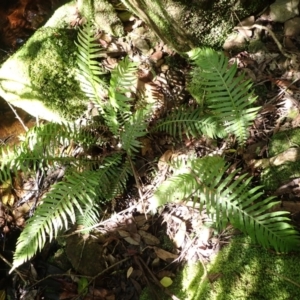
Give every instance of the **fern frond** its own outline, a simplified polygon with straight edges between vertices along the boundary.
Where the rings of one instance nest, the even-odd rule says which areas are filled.
[[[198,92],[205,97],[205,102],[208,108],[215,114],[219,121],[223,123],[228,133],[235,134],[240,144],[244,143],[248,135],[248,129],[255,117],[260,107],[251,107],[256,99],[251,91],[252,85],[250,81],[245,79],[244,74],[236,76],[237,67],[235,63],[230,67],[228,67],[228,58],[223,54],[208,48],[201,49],[197,48],[189,52],[189,55],[192,60],[195,67],[192,72],[192,77],[189,89],[192,94],[199,102]]]
[[[110,104],[114,109],[122,112],[130,111],[131,103],[132,99],[127,97],[126,94],[134,92],[136,87],[137,77],[137,63],[131,62],[127,56],[121,61],[120,61],[116,67],[111,71],[111,75],[109,91],[108,90]]]
[[[21,172],[25,174],[39,170],[43,171],[50,168],[56,163],[63,165],[71,165],[75,167],[88,169],[94,162],[88,160],[83,157],[79,158],[63,155],[60,153],[60,149],[67,148],[72,142],[87,148],[96,143],[96,137],[93,136],[83,128],[78,127],[75,123],[65,124],[48,123],[40,126],[31,128],[26,134],[22,142],[12,148],[8,147],[4,147],[0,149],[0,156],[1,160],[0,169],[0,181],[4,182],[8,180],[12,183],[12,175]]]
[[[206,157],[192,160],[183,172],[167,180],[157,189],[152,200],[151,207],[153,209],[165,203],[178,200],[197,199],[201,204],[205,206],[208,212],[216,221],[217,225],[224,226],[229,221],[236,227],[257,241],[265,247],[272,247],[277,251],[287,251],[292,250],[299,246],[300,241],[298,233],[289,223],[288,212],[278,212],[270,213],[269,209],[278,203],[274,201],[274,196],[261,200],[262,192],[262,187],[249,188],[251,178],[246,179],[247,173],[237,178],[238,170],[228,175],[226,173],[228,168],[224,160],[219,157]]]
[[[183,106],[168,114],[163,120],[159,121],[153,130],[164,131],[169,134],[175,137],[182,139],[184,134],[188,137],[193,137],[195,138],[200,136],[203,134],[211,138],[215,138],[218,137],[222,138],[226,136],[226,131],[225,133],[223,129],[219,122],[212,114],[206,113],[204,115],[202,108],[199,107],[197,108]]]
[[[107,93],[106,91],[107,85],[104,80],[103,75],[107,73],[104,69],[100,67],[99,63],[96,58],[100,58],[101,48],[95,36],[95,33],[91,24],[91,22],[87,22],[83,27],[79,29],[77,46],[77,61],[78,67],[77,78],[80,83],[81,89],[87,96],[90,100],[97,103],[101,108],[103,104],[103,100]]]
[[[106,159],[98,170],[94,171],[85,171],[81,173],[73,172],[64,176],[64,180],[53,185],[52,189],[48,192],[42,200],[42,204],[37,209],[33,217],[29,219],[27,224],[20,236],[17,242],[16,250],[14,254],[13,269],[19,266],[35,255],[37,251],[42,249],[47,239],[51,240],[57,236],[58,232],[62,229],[67,229],[70,221],[73,225],[76,221],[75,207],[81,215],[89,213],[91,218],[95,218],[90,206],[94,205],[100,195],[106,190],[109,183],[107,179],[110,173],[116,173],[111,170],[120,164],[121,160],[121,155],[114,155]]]
[[[94,203],[86,203],[86,204],[83,208],[82,206],[82,210],[81,214],[77,209],[76,212],[76,224],[84,229],[85,228],[89,228],[95,225],[99,220],[99,214],[100,208],[98,204],[99,203],[92,202]],[[89,230],[86,230],[87,234]]]
[[[122,131],[120,137],[121,139],[122,147],[127,153],[130,156],[135,153],[138,152],[138,148],[142,147],[141,146],[141,142],[137,139],[146,135],[147,133],[148,122],[147,121],[147,115],[149,114],[149,110],[147,109],[139,109],[125,122],[123,132]]]

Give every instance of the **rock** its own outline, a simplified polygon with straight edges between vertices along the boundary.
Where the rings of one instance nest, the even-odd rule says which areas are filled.
[[[50,121],[57,122],[72,120],[76,119],[83,113],[86,108],[87,99],[80,89],[79,83],[76,79],[76,71],[77,67],[76,58],[76,53],[77,49],[75,43],[77,32],[69,26],[77,18],[76,5],[76,1],[74,0],[57,9],[53,15],[43,27],[36,31],[32,37],[14,54],[6,61],[3,64],[0,69],[0,96],[13,105],[21,108],[33,116]],[[107,5],[107,0],[94,0],[93,5],[94,19],[98,27],[105,29],[111,33],[116,35],[120,35],[124,33],[121,21],[117,20],[117,16],[111,4]]]
[[[298,10],[299,0],[276,0],[275,3],[274,3],[270,5],[269,20],[275,22],[279,22],[283,23],[299,14],[299,8]]]
[[[285,22],[284,27],[284,35],[292,37],[291,36],[295,37],[299,35],[300,33],[300,17],[296,17],[294,18],[289,20]]]
[[[86,17],[90,14],[92,14],[94,20],[97,27],[101,30],[103,30],[108,33],[118,37],[123,36],[125,32],[124,31],[123,25],[114,8],[112,4],[106,0],[78,0],[77,3],[78,9],[81,14]]]
[[[94,276],[98,274],[106,269],[105,260],[103,254],[104,247],[100,244],[98,240],[94,240],[91,238],[84,240],[83,236],[77,235],[72,235],[67,238],[65,250],[68,258],[74,269],[81,274],[88,276]]]
[[[76,66],[76,47],[74,43],[76,32],[66,29],[59,28],[43,27],[38,30],[22,47],[3,64],[0,70],[0,96],[13,105],[21,108],[33,116],[41,118],[50,121],[58,122],[75,118],[81,114],[84,109],[83,105],[85,98],[81,92],[78,83],[75,78]]]
[[[227,51],[231,51],[235,50],[237,51],[245,48],[246,46],[246,41],[247,41],[245,36],[244,33],[238,32],[234,32],[228,36],[223,45],[223,49]]]
[[[264,8],[271,1],[239,1],[231,0],[227,1],[221,0],[207,1],[189,1],[167,0],[122,0],[122,3],[126,5],[131,11],[142,19],[156,34],[164,43],[178,52],[185,52],[194,47],[207,45],[218,48],[222,46],[228,33],[232,30],[232,10],[238,19],[242,19]]]

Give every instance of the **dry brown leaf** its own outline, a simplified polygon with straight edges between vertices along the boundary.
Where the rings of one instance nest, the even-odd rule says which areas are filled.
[[[140,235],[136,233],[130,233],[126,231],[122,230],[118,230],[118,232],[122,238],[124,238],[129,244],[134,245],[139,245],[140,243]]]
[[[173,154],[173,151],[171,150],[167,150],[160,158],[158,162],[158,168],[159,170],[163,170],[164,168],[168,166],[168,164],[170,161]]]
[[[146,215],[146,217],[143,213],[142,215],[135,216],[134,219],[136,224],[138,228],[140,228],[144,226],[147,221],[148,223],[148,221],[150,217],[150,215]]]
[[[133,267],[129,267],[127,271],[127,277],[128,279],[131,275],[133,271]]]
[[[178,255],[174,254],[157,247],[153,247],[154,250],[157,256],[161,259],[167,262],[173,261],[174,260],[178,258]]]
[[[159,280],[163,278],[164,277],[166,277],[175,278],[175,274],[168,270],[163,270],[159,272],[156,274],[156,275]]]
[[[139,281],[137,281],[132,278],[130,278],[130,280],[134,286],[138,294],[141,294],[142,293],[142,289],[139,283],[137,282]]]
[[[159,239],[154,236],[151,234],[143,230],[138,230],[138,232],[143,239],[146,244],[149,245],[158,245],[160,243]]]
[[[143,157],[147,155],[153,156],[153,142],[148,138],[143,138],[142,140],[141,138],[142,147],[141,152]]]

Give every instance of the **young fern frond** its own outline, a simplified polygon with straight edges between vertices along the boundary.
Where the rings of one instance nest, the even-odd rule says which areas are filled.
[[[181,173],[174,176],[165,181],[156,191],[151,203],[151,208],[155,209],[159,206],[168,202],[180,201],[193,199],[206,207],[208,213],[216,222],[220,226],[224,226],[229,221],[232,225],[248,235],[265,247],[273,247],[276,251],[285,252],[290,250],[294,250],[299,247],[300,241],[298,233],[289,223],[290,219],[287,216],[288,212],[269,212],[270,208],[277,204],[272,196],[261,200],[262,194],[262,187],[249,188],[251,178],[246,179],[247,173],[237,178],[238,170],[226,175],[228,168],[224,160],[220,157],[205,157],[203,158],[190,160],[185,168]]]
[[[106,93],[107,85],[103,77],[107,72],[101,68],[97,59],[100,57],[101,51],[100,45],[95,36],[94,28],[92,27],[91,22],[87,22],[82,29],[80,27],[78,34],[78,41],[76,44],[78,50],[77,53],[77,59],[78,67],[77,78],[80,84],[82,91],[86,94],[89,99],[99,105],[100,109],[103,105],[104,99],[106,97],[107,91]]]
[[[251,107],[256,99],[251,91],[252,85],[250,81],[245,79],[243,74],[236,77],[237,66],[234,64],[228,68],[228,60],[225,55],[209,48],[200,49],[198,48],[188,52],[194,66],[191,76],[191,81],[189,85],[189,90],[196,100],[201,104],[203,95],[205,99],[205,103],[219,121],[224,126],[227,133],[235,134],[240,144],[242,144],[246,141],[248,134],[248,129],[255,117],[260,107]],[[201,100],[199,97],[201,94]]]
[[[13,270],[34,256],[37,252],[43,248],[47,240],[51,240],[57,237],[60,230],[69,228],[69,223],[74,224],[76,221],[76,209],[79,214],[89,216],[89,221],[96,220],[95,210],[90,207],[100,202],[98,200],[102,192],[108,193],[109,178],[111,178],[111,174],[116,174],[118,171],[118,167],[121,161],[121,155],[114,155],[107,158],[99,169],[95,171],[88,170],[81,173],[73,172],[64,176],[64,180],[53,185],[50,191],[46,193],[42,203],[37,209],[33,217],[30,218],[19,238],[17,243],[16,250],[14,254]]]
[[[111,76],[109,88],[108,93],[111,106],[116,110],[122,112],[129,112],[132,105],[132,99],[125,96],[128,93],[136,92],[135,91],[137,80],[137,63],[131,62],[127,56],[121,61],[120,61],[116,67],[111,71]]]

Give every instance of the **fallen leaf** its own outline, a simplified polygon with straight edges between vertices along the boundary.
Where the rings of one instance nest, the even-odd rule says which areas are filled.
[[[157,256],[161,259],[167,262],[173,261],[173,260],[178,258],[178,255],[174,254],[157,247],[153,247],[154,250]]]
[[[160,158],[158,162],[158,168],[159,170],[163,170],[164,168],[168,166],[168,164],[170,161],[173,154],[173,151],[171,150],[167,150]]]
[[[118,232],[122,238],[123,237],[129,244],[134,245],[139,245],[140,243],[140,235],[136,233],[130,233],[126,231],[122,230],[118,230]]]
[[[129,269],[127,271],[127,278],[129,278],[133,271],[133,267],[129,267]]]
[[[149,245],[158,245],[160,243],[159,239],[154,236],[151,234],[143,230],[138,230],[138,232],[143,239],[146,244]]]

